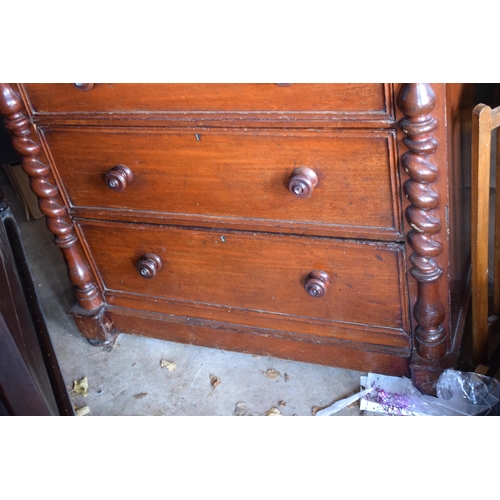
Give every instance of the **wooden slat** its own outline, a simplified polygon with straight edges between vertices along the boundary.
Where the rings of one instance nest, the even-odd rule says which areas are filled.
[[[500,318],[500,193],[500,128],[497,128],[496,135],[496,189],[495,212],[495,225],[494,248],[494,300],[493,313]],[[500,111],[500,107],[495,109]]]
[[[489,366],[483,365],[481,364],[477,366],[474,372],[475,373],[481,375],[486,375],[489,369]]]
[[[491,130],[500,127],[500,106],[496,108],[494,108],[491,112]]]
[[[472,229],[471,233],[472,255],[472,336],[473,359],[475,363],[484,363],[487,357],[488,317],[488,226],[489,204],[490,164],[491,138],[491,107],[480,104],[474,108],[472,123]]]

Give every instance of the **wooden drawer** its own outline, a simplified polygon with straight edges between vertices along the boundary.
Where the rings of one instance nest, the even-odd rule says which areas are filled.
[[[375,130],[314,132],[310,131],[231,131],[203,130],[179,131],[132,129],[110,130],[90,128],[52,128],[43,130],[56,171],[61,178],[71,206],[81,215],[100,218],[127,219],[132,209],[136,220],[168,219],[177,223],[211,225],[277,230],[281,231],[393,240],[400,239],[401,229],[398,180],[393,132]],[[310,198],[298,198],[289,191],[289,182],[297,167],[306,166],[318,175],[318,183]],[[133,171],[133,179],[121,193],[111,190],[105,182],[105,175],[117,164],[123,164]]]
[[[23,84],[33,110],[39,113],[140,112],[278,112],[322,112],[327,111],[352,114],[387,115],[390,107],[389,100],[390,91],[387,85],[378,83],[342,84],[294,84],[287,86],[272,84],[96,84],[88,91],[79,90],[74,84]]]
[[[260,327],[301,330],[291,319],[305,322],[308,332],[316,319],[321,324],[337,324],[344,327],[354,324],[389,330],[395,335],[404,335],[407,341],[407,322],[403,248],[399,244],[362,243],[353,241],[232,231],[202,230],[167,226],[114,223],[79,220],[78,224],[83,234],[83,238],[102,281],[102,287],[112,296],[123,294],[134,297],[140,302],[140,296],[176,304],[175,312],[190,316],[207,317],[232,322],[237,314],[246,316],[245,324],[251,324],[250,315],[261,316]],[[324,297],[313,297],[305,290],[313,271],[323,271],[330,277]],[[161,261],[161,269],[157,267],[155,276],[147,279],[141,276],[138,266],[146,254],[155,254]],[[135,307],[152,308],[144,304]],[[218,317],[211,314],[218,309]]]

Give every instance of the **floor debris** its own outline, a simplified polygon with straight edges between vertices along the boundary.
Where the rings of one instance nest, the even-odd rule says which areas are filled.
[[[85,397],[88,395],[88,381],[87,377],[84,377],[83,379],[76,381],[73,382],[73,391],[82,396]]]
[[[447,369],[441,373],[436,384],[437,397],[423,394],[414,387],[410,379],[394,377],[369,373],[366,377],[361,377],[361,387],[372,390],[360,401],[360,409],[367,411],[388,415],[415,416],[466,416],[496,414],[495,406],[500,402],[500,381],[477,373],[463,372],[451,369]]]
[[[282,414],[277,408],[273,407],[272,407],[266,413],[265,412],[263,416],[282,416]]]
[[[90,413],[90,409],[89,406],[85,406],[80,408],[75,408],[75,412],[76,416],[82,416],[86,415]]]
[[[287,382],[288,382],[289,378],[289,376],[286,372],[284,375],[284,381]]]
[[[277,370],[273,369],[269,369],[265,372],[263,372],[264,375],[271,380],[277,380],[281,375]]]
[[[211,392],[207,397],[207,400],[210,396],[211,397],[215,390],[221,382],[221,381],[217,376],[211,375],[210,374],[210,379],[212,388],[213,388]]]
[[[233,416],[245,416],[248,412],[248,408],[245,402],[241,401],[243,402],[238,402],[235,407],[235,409],[233,413]]]
[[[145,392],[142,393],[136,394],[134,396],[135,399],[141,399],[149,394]]]
[[[315,416],[317,412],[326,408],[328,407],[320,406],[315,406],[311,408],[312,416]]]
[[[279,406],[283,407],[286,406],[286,402],[282,400],[278,402]]]
[[[437,397],[420,393],[414,386],[411,380],[405,377],[399,377],[370,373],[360,377],[360,392],[338,401],[327,407],[312,407],[313,415],[318,416],[330,416],[345,408],[353,407],[359,400],[359,409],[364,412],[400,416],[442,416],[489,415],[498,414],[495,405],[499,405],[498,410],[500,410],[500,381],[480,374],[447,369],[441,373],[436,384]]]
[[[167,368],[167,370],[171,372],[175,370],[176,368],[176,363],[167,361],[165,360],[161,360],[160,365],[161,368]]]
[[[363,390],[355,394],[344,399],[338,401],[329,406],[325,407],[316,407],[318,406],[312,408],[312,416],[330,416],[336,413],[345,408],[350,407],[360,399],[372,391],[371,387],[370,389]]]

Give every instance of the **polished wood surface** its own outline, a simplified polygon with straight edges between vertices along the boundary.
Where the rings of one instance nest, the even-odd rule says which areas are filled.
[[[34,110],[38,113],[85,112],[187,111],[242,111],[246,112],[267,111],[286,111],[291,112],[330,111],[355,114],[366,113],[387,113],[386,91],[384,84],[363,83],[355,84],[293,84],[285,87],[277,84],[102,84],[93,84],[87,92],[83,92],[72,84],[24,84]]]
[[[191,224],[207,219],[213,224],[257,226],[262,223],[280,230],[283,226],[316,233],[396,240],[401,240],[402,235],[394,133],[388,131],[351,131],[329,132],[289,131],[218,131],[208,130],[178,131],[147,129],[110,130],[99,128],[52,128],[42,130],[56,171],[66,190],[69,204],[74,208],[118,209],[135,212],[135,218],[161,212],[161,219],[182,218]],[[298,168],[309,168],[318,176],[317,186],[310,197],[302,198],[290,192],[289,185]],[[133,173],[133,181],[120,181],[115,169],[114,175],[121,191],[113,193],[106,180],[117,163],[124,165]]]
[[[404,192],[410,204],[406,210],[406,216],[411,229],[407,235],[407,239],[413,251],[409,258],[411,265],[410,273],[418,282],[419,291],[414,310],[415,319],[418,324],[415,335],[417,353],[425,359],[440,359],[446,352],[446,332],[442,325],[445,318],[445,310],[441,300],[437,281],[441,278],[443,271],[433,259],[443,253],[443,245],[434,237],[442,230],[442,223],[436,211],[441,203],[441,197],[433,187],[439,176],[439,170],[433,162],[433,156],[439,144],[432,134],[437,127],[437,121],[431,114],[436,104],[436,95],[429,84],[406,84],[398,96],[398,105],[406,117],[399,123],[405,135],[404,143],[409,149],[401,158],[402,165],[409,178],[404,185]]]
[[[221,349],[319,364],[363,371],[409,377],[408,357],[411,349],[390,347],[386,345],[364,344],[353,337],[347,341],[312,334],[305,336],[297,332],[291,333],[275,329],[259,329],[242,324],[200,320],[196,318],[162,315],[120,307],[110,307],[108,312],[113,322],[120,331],[172,341]]]
[[[403,329],[402,303],[405,299],[400,268],[401,249],[399,245],[375,243],[371,244],[325,238],[313,238],[233,231],[199,230],[174,227],[102,222],[78,221],[85,242],[102,279],[103,289],[118,292],[126,292],[194,304],[203,304],[250,310],[257,314],[264,312],[275,314],[364,324],[399,329]],[[311,297],[304,288],[310,272],[320,270],[329,274],[331,281],[327,293],[321,298]],[[137,266],[144,262],[146,253],[154,254],[164,265],[157,268],[152,279],[143,279]]]

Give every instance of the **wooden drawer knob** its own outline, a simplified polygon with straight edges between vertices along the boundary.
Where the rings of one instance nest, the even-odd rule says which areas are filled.
[[[78,89],[82,91],[88,91],[92,89],[94,85],[94,83],[74,83],[74,86]]]
[[[305,285],[305,289],[310,296],[316,298],[320,298],[325,295],[330,282],[329,276],[325,272],[321,271],[312,271],[307,277]]]
[[[307,198],[311,196],[314,189],[318,183],[318,177],[314,171],[307,167],[299,167],[293,171],[289,181],[289,190],[295,197],[300,198]]]
[[[150,253],[146,253],[139,261],[137,265],[137,269],[140,275],[145,278],[149,279],[155,277],[157,273],[162,267],[162,263],[161,259],[157,255]]]
[[[116,192],[120,192],[124,190],[127,186],[127,185],[133,181],[133,173],[129,168],[124,165],[115,165],[105,176],[105,181],[108,187],[112,190]]]

